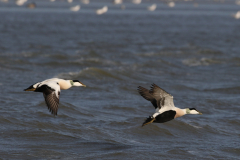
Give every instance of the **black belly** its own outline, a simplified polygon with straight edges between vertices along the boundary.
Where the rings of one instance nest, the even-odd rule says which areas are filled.
[[[170,110],[168,111],[166,111],[156,117],[154,122],[157,123],[163,123],[171,120],[174,119],[175,115],[176,115],[176,111]]]

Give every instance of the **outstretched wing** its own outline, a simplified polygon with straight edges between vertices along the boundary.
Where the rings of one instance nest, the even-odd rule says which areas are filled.
[[[157,101],[157,105],[159,109],[166,108],[164,107],[173,108],[173,106],[174,108],[173,97],[172,95],[168,93],[164,90],[155,84],[152,84],[150,91],[149,91],[153,96],[156,100]]]
[[[149,90],[143,87],[139,86],[138,89],[139,94],[144,98],[152,103],[156,110],[157,106],[158,108],[157,102],[155,98],[153,96],[149,91]]]
[[[59,84],[56,82],[49,82],[42,85],[37,89],[40,89],[43,94],[43,95],[45,99],[46,105],[47,105],[49,110],[53,115],[57,115],[58,108],[59,104],[60,88]]]

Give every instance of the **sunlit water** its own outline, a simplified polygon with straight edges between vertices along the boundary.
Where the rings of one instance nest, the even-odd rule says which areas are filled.
[[[80,12],[70,12],[69,7],[79,4],[74,1],[71,5],[66,2],[36,2],[37,9],[27,9],[26,6],[18,7],[12,2],[8,3],[0,3],[0,131],[1,138],[0,145],[0,158],[11,159],[156,159],[238,159],[240,155],[240,147],[239,143],[240,131],[240,22],[232,16],[240,9],[236,4],[223,4],[219,3],[194,5],[193,3],[176,3],[175,8],[169,8],[165,3],[157,3],[158,7],[155,12],[148,12],[147,7],[152,3],[143,3],[136,6],[130,3],[125,3],[126,9],[122,11],[121,6],[117,6],[110,3],[92,3],[85,5],[81,4]],[[151,83],[155,83],[163,88],[173,95],[176,106],[182,108],[195,107],[204,115],[188,115],[163,124],[151,124],[141,127],[144,120],[155,111],[152,105],[138,94],[136,89],[140,85],[149,89]],[[53,77],[68,79],[77,79],[86,84],[86,88],[77,87],[61,92],[58,116],[54,117],[47,109],[42,94],[22,91],[27,87],[36,82]],[[103,15],[96,15],[95,10],[104,6],[108,5],[109,11]]]

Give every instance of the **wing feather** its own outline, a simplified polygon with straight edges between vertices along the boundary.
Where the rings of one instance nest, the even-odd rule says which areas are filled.
[[[43,92],[43,95],[45,99],[46,104],[49,110],[53,115],[57,115],[58,108],[59,104],[60,88],[59,84],[56,82],[48,82],[42,85],[38,88],[37,87],[37,92]]]
[[[150,91],[149,91],[153,96],[156,100],[157,101],[157,105],[159,108],[160,109],[165,107],[169,107],[170,108],[174,107],[173,98],[173,96],[172,95],[168,93],[164,90],[155,84],[152,84]]]
[[[139,94],[144,98],[152,103],[156,110],[157,106],[158,107],[156,99],[155,99],[148,89],[147,89],[143,87],[139,86],[138,89]]]
[[[58,108],[59,104],[59,100],[56,96],[55,91],[51,92],[53,93],[47,94],[43,93],[45,99],[46,105],[47,105],[49,110],[52,114],[57,115]]]
[[[151,92],[154,96],[155,97],[161,98],[169,96],[172,97],[172,95],[168,93],[164,90],[155,84],[153,83],[150,90],[150,94]]]

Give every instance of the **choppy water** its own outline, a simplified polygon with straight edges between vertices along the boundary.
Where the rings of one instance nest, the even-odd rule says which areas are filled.
[[[159,3],[156,12],[150,12],[145,9],[152,3],[144,3],[137,6],[127,3],[125,11],[109,3],[109,12],[100,16],[95,15],[94,10],[108,3],[91,3],[82,7],[81,11],[74,13],[69,11],[70,4],[63,2],[38,2],[36,9],[30,10],[25,7],[18,7],[11,1],[10,3],[0,3],[0,133],[1,137],[0,146],[0,158],[7,159],[172,159],[239,159],[240,153],[240,100],[240,20],[235,19],[231,16],[240,9],[240,7],[232,3],[218,3],[204,4],[194,7],[192,2],[186,3],[180,2],[173,8],[168,8],[167,4]],[[138,94],[136,89],[140,85],[148,88],[151,83],[155,83],[163,88],[173,95],[176,106],[181,108],[196,107],[203,115],[188,115],[163,124],[151,124],[141,128],[142,121],[154,112],[152,105]],[[38,93],[23,92],[23,89],[36,82],[53,77],[69,79],[78,79],[88,86],[84,88],[72,88],[61,93],[60,104],[57,117],[52,116],[48,111],[42,95]]]

